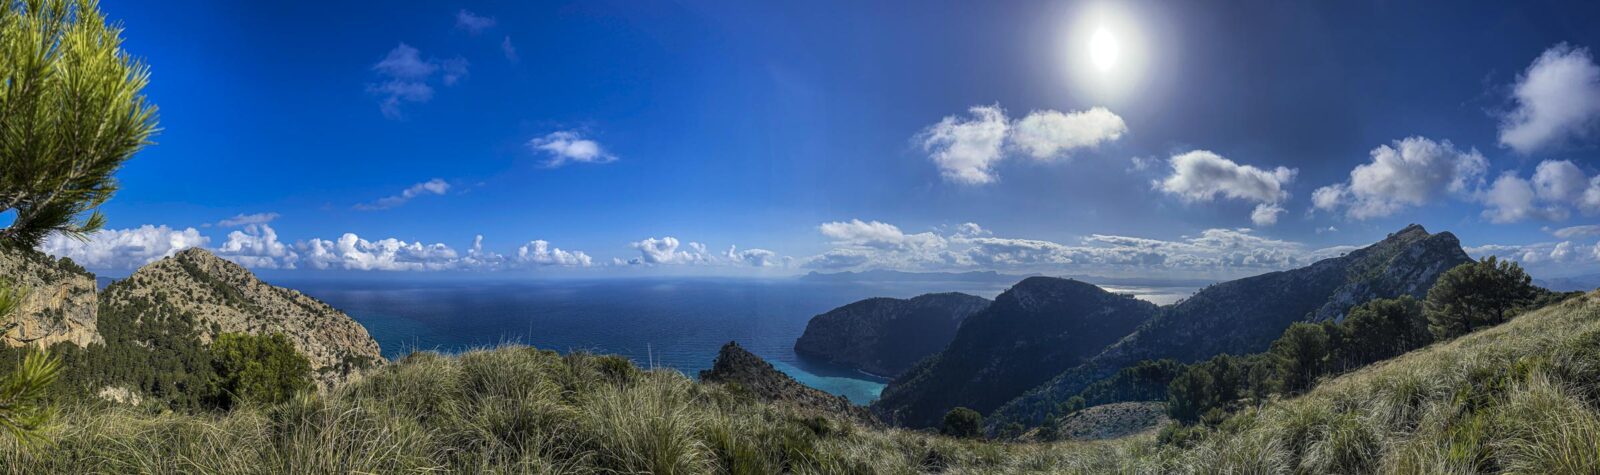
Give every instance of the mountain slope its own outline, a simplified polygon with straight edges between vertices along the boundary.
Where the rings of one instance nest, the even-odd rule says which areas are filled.
[[[1073,367],[1155,315],[1158,307],[1130,296],[1114,294],[1082,281],[1034,276],[1024,280],[997,297],[993,304],[964,321],[950,345],[893,380],[872,407],[881,418],[911,427],[933,427],[950,408],[963,406],[985,413],[1065,369]]]
[[[1261,352],[1291,324],[1297,321],[1339,319],[1353,306],[1374,298],[1390,298],[1406,295],[1422,298],[1442,272],[1471,260],[1460,247],[1458,239],[1448,232],[1429,234],[1420,225],[1411,225],[1372,245],[1335,258],[1325,259],[1303,268],[1260,275],[1213,285],[1180,303],[1162,309],[1160,315],[1083,364],[1069,369],[1004,406],[989,420],[993,424],[1016,422],[1035,426],[1055,403],[1067,399],[1088,385],[1138,361],[1171,358],[1187,364],[1219,354],[1244,354]]]
[[[345,314],[322,302],[294,290],[271,286],[257,279],[247,269],[198,248],[192,248],[140,268],[127,278],[108,286],[101,296],[103,312],[134,321],[168,319],[181,315],[185,321],[191,321],[195,332],[202,342],[209,343],[218,333],[282,334],[309,360],[318,380],[326,387],[384,361],[377,343],[362,326]]]
[[[83,347],[103,340],[98,333],[96,316],[97,302],[95,277],[67,259],[57,260],[31,249],[0,249],[0,283],[28,293],[14,317],[0,320],[0,346],[14,347],[30,344],[46,347],[62,341]]]
[[[794,350],[800,355],[885,376],[898,375],[920,360],[943,349],[953,338],[962,321],[989,305],[988,299],[959,293],[939,293],[918,296],[910,299],[872,298],[852,303],[813,317],[808,323],[805,332],[795,343]]]

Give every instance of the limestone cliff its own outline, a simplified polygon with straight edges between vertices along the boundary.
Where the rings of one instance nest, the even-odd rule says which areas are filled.
[[[0,284],[26,291],[26,296],[16,313],[0,320],[0,345],[12,347],[27,345],[48,346],[64,342],[82,347],[101,340],[96,327],[97,296],[94,276],[67,259],[57,260],[34,250],[0,249]]]

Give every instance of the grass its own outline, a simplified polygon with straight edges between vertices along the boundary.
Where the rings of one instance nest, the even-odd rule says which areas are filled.
[[[1184,444],[1162,444],[1151,434],[1100,442],[1017,443],[952,439],[928,433],[860,426],[846,419],[755,401],[741,388],[697,383],[673,371],[643,371],[616,357],[548,352],[516,345],[449,356],[419,352],[333,392],[303,395],[279,405],[238,408],[228,413],[157,413],[90,400],[64,403],[49,447],[0,446],[0,469],[7,473],[424,473],[727,474],[1090,473],[1600,473],[1600,302],[1588,295],[1524,315],[1503,325],[1424,349],[1324,382],[1303,396],[1243,410],[1215,427],[1197,429]]]

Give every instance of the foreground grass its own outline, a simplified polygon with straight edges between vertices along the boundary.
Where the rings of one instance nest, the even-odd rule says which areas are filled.
[[[958,440],[925,433],[864,427],[840,418],[757,402],[739,388],[695,383],[674,371],[641,371],[617,357],[566,355],[517,346],[449,357],[420,352],[330,394],[302,396],[283,404],[204,414],[153,413],[104,403],[66,403],[49,447],[0,446],[0,469],[13,473],[875,473],[1600,473],[1600,304],[1592,294],[1539,310],[1500,326],[1411,353],[1329,381],[1304,396],[1241,412],[1214,429],[1199,429],[1180,442],[1161,445],[1150,434],[1106,442],[1007,443]]]

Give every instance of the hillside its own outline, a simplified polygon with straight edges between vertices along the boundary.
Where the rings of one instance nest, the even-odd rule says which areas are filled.
[[[980,297],[957,293],[924,294],[910,299],[872,298],[845,305],[814,317],[809,321],[803,334],[795,342],[794,349],[798,355],[889,377],[900,374],[918,361],[943,349],[954,337],[962,321],[987,306],[989,301]]]
[[[102,340],[98,332],[96,314],[98,303],[94,276],[67,259],[58,260],[34,250],[0,248],[0,282],[26,291],[27,295],[14,318],[0,321],[0,346],[15,347],[29,344],[43,346],[64,342],[83,347]]]
[[[1156,314],[1157,306],[1130,296],[1109,293],[1094,285],[1067,279],[1035,277],[1023,280],[996,298],[988,308],[967,318],[948,347],[892,380],[872,407],[881,418],[909,427],[931,427],[937,425],[946,412],[955,407],[966,407],[985,413],[1015,396],[1080,363]]]
[[[844,397],[827,393],[804,385],[778,370],[766,361],[730,341],[721,348],[710,369],[699,372],[699,381],[737,386],[737,390],[748,391],[764,402],[788,406],[804,411],[847,416],[859,422],[872,422],[872,415],[864,408],[853,404]]]
[[[1177,304],[1162,309],[1157,316],[1126,337],[1082,363],[1063,372],[1001,407],[990,417],[990,424],[1022,423],[1027,426],[1037,425],[1052,406],[1078,393],[1087,386],[1139,361],[1169,358],[1188,363],[1224,353],[1238,355],[1261,352],[1294,321],[1340,320],[1351,307],[1374,298],[1391,298],[1403,295],[1422,297],[1442,272],[1471,261],[1455,236],[1448,232],[1430,234],[1419,225],[1411,225],[1372,245],[1298,269],[1270,273],[1216,284]]]
[[[191,248],[140,268],[127,278],[108,286],[101,296],[102,314],[134,324],[148,320],[164,320],[182,317],[202,343],[208,343],[219,333],[282,334],[309,360],[318,380],[326,387],[383,361],[378,345],[363,327],[348,316],[322,302],[294,290],[271,286],[257,279],[247,269],[198,248]]]

